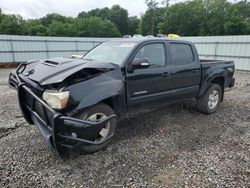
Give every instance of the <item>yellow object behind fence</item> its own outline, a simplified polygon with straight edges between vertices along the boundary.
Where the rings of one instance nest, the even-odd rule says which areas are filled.
[[[168,37],[172,38],[181,37],[179,35],[175,34],[168,34]]]

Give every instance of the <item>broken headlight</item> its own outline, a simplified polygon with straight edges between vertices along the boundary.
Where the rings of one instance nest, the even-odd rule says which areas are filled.
[[[45,100],[51,108],[56,109],[61,109],[65,108],[68,102],[69,95],[69,91],[61,91],[63,92],[50,90],[45,90],[42,96],[43,100]]]

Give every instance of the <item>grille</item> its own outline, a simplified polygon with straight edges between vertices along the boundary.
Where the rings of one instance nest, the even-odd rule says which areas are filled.
[[[46,113],[43,108],[41,104],[37,101],[35,101],[34,107],[34,111],[46,122],[47,122],[48,125],[47,119],[45,113]]]
[[[32,96],[30,96],[26,91],[25,94],[25,102],[31,109],[32,105],[32,100],[33,100]]]
[[[39,117],[40,115],[40,119],[41,118],[49,125],[50,123],[47,118],[48,116],[48,118],[52,115],[48,113],[40,102],[38,101],[31,95],[27,92],[25,92],[24,95],[25,95],[24,100],[25,98],[25,104],[38,114]],[[33,89],[32,90],[33,92]],[[46,115],[47,113],[47,116]]]

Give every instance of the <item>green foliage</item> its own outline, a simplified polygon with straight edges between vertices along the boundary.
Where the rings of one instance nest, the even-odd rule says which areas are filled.
[[[171,6],[165,10],[165,18],[163,22],[159,25],[158,26],[158,31],[161,33],[175,33],[183,35],[191,35],[195,36],[200,34],[200,30],[199,29],[206,21],[203,14],[204,14],[201,7],[202,7],[202,0],[195,0],[190,2],[184,3],[179,3]]]
[[[148,8],[141,18],[128,16],[128,11],[118,5],[115,5],[110,8],[107,7],[94,9],[87,12],[80,12],[77,18],[63,16],[55,13],[49,14],[39,19],[24,20],[20,15],[10,15],[4,14],[0,7],[0,34],[21,35],[44,36],[67,36],[72,37],[76,36],[85,37],[116,37],[128,34],[132,35],[138,33],[145,35],[154,35],[158,33],[168,34],[171,33],[178,34],[182,36],[217,35],[243,35],[250,34],[250,2],[243,0],[237,3],[231,3],[234,1],[220,0],[192,0],[180,3],[176,3],[170,6],[159,7],[158,0],[144,0]]]
[[[44,36],[48,35],[47,32],[47,27],[41,24],[42,23],[38,20],[27,20],[25,24],[24,22],[24,29],[25,27],[24,34],[25,35],[40,36]]]
[[[141,19],[139,19],[135,16],[133,17],[129,17],[128,19],[127,34],[132,35],[133,35],[140,32],[139,30],[140,20]]]
[[[123,35],[127,34],[128,30],[128,13],[126,9],[124,9],[118,5],[114,5],[110,9],[106,7],[101,9],[97,8],[98,9],[94,9],[88,12],[84,12],[84,11],[78,14],[78,18],[86,18],[95,17],[99,17],[103,19],[107,19],[113,22],[119,30],[119,32]]]
[[[92,11],[86,12],[84,11],[79,13],[78,16],[78,18],[84,18],[95,17],[99,17],[103,19],[108,19],[109,13],[110,13],[110,9],[106,7],[101,9],[98,8],[90,10]]]
[[[230,34],[228,35],[233,35],[250,34],[250,3],[248,3],[240,2],[229,7],[229,8],[226,14],[225,15],[225,20],[224,27],[225,33]]]
[[[21,16],[17,15],[7,15],[1,14],[0,17],[0,34],[4,34],[19,35],[23,33],[23,25],[24,21]]]
[[[204,3],[204,9],[207,15],[206,16],[207,29],[209,30],[209,35],[224,35],[225,33],[224,29],[225,15],[228,11],[229,5],[230,4],[225,1],[227,0],[206,0]]]
[[[250,23],[250,3],[243,1],[236,3],[230,3],[225,0],[194,0],[183,3],[178,3],[171,6],[165,8],[165,12],[164,21],[159,23],[157,28],[159,33],[176,33],[183,36],[213,35],[239,35],[250,34],[250,29],[249,31]]]
[[[157,8],[153,9],[148,9],[142,17],[141,23],[141,27],[140,27],[142,35],[156,35],[158,32],[158,25],[164,21],[164,16],[165,9],[163,8]]]
[[[53,23],[55,22],[68,23],[72,23],[74,22],[74,18],[70,17],[63,16],[59,14],[53,13],[52,14],[48,14],[44,17],[40,19],[40,21],[44,26],[48,26]]]
[[[110,10],[108,17],[108,19],[112,21],[118,28],[121,34],[123,35],[127,34],[128,17],[128,13],[127,10],[122,8],[118,5],[114,5]]]
[[[144,35],[152,35],[157,34],[157,27],[156,27],[159,23],[163,21],[163,16],[164,10],[163,8],[159,8],[157,7],[158,3],[154,0],[146,0],[145,2],[147,5],[148,9],[142,17],[141,28],[141,33]]]
[[[53,23],[49,25],[47,32],[49,36],[65,36],[69,37],[76,36],[77,31],[76,29],[76,25],[71,23],[54,22]]]
[[[115,25],[109,20],[104,20],[98,17],[91,17],[89,18],[83,19],[81,18],[77,19],[76,24],[77,31],[76,36],[83,37],[119,37],[120,35],[120,33]]]

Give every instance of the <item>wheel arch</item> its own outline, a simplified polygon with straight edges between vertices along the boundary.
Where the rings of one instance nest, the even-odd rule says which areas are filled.
[[[212,83],[213,84],[217,84],[221,87],[222,93],[221,101],[223,101],[224,96],[224,92],[225,82],[226,81],[224,76],[218,75],[217,76],[215,75],[214,77],[210,77],[210,79],[208,79],[205,81],[203,83],[199,93],[197,96],[197,98],[198,98],[204,95],[210,87]]]
[[[118,95],[116,96],[110,97],[103,100],[98,103],[102,103],[106,104],[112,108],[117,116],[122,116],[122,114],[124,114],[126,110],[126,104],[124,103],[125,99],[124,100],[122,95]]]
[[[221,99],[221,103],[223,101],[224,97],[224,93],[225,79],[222,75],[221,77],[217,77],[212,80],[211,79],[211,84],[218,84],[221,88],[222,94]]]
[[[103,103],[111,107],[115,113],[118,117],[122,116],[126,111],[126,107],[125,96],[122,95],[122,94],[118,94],[120,95],[117,95],[102,99],[93,104],[89,105],[81,106],[81,108],[78,108],[76,114],[75,112],[76,117],[79,113],[80,114],[87,109],[88,109],[98,104]]]

